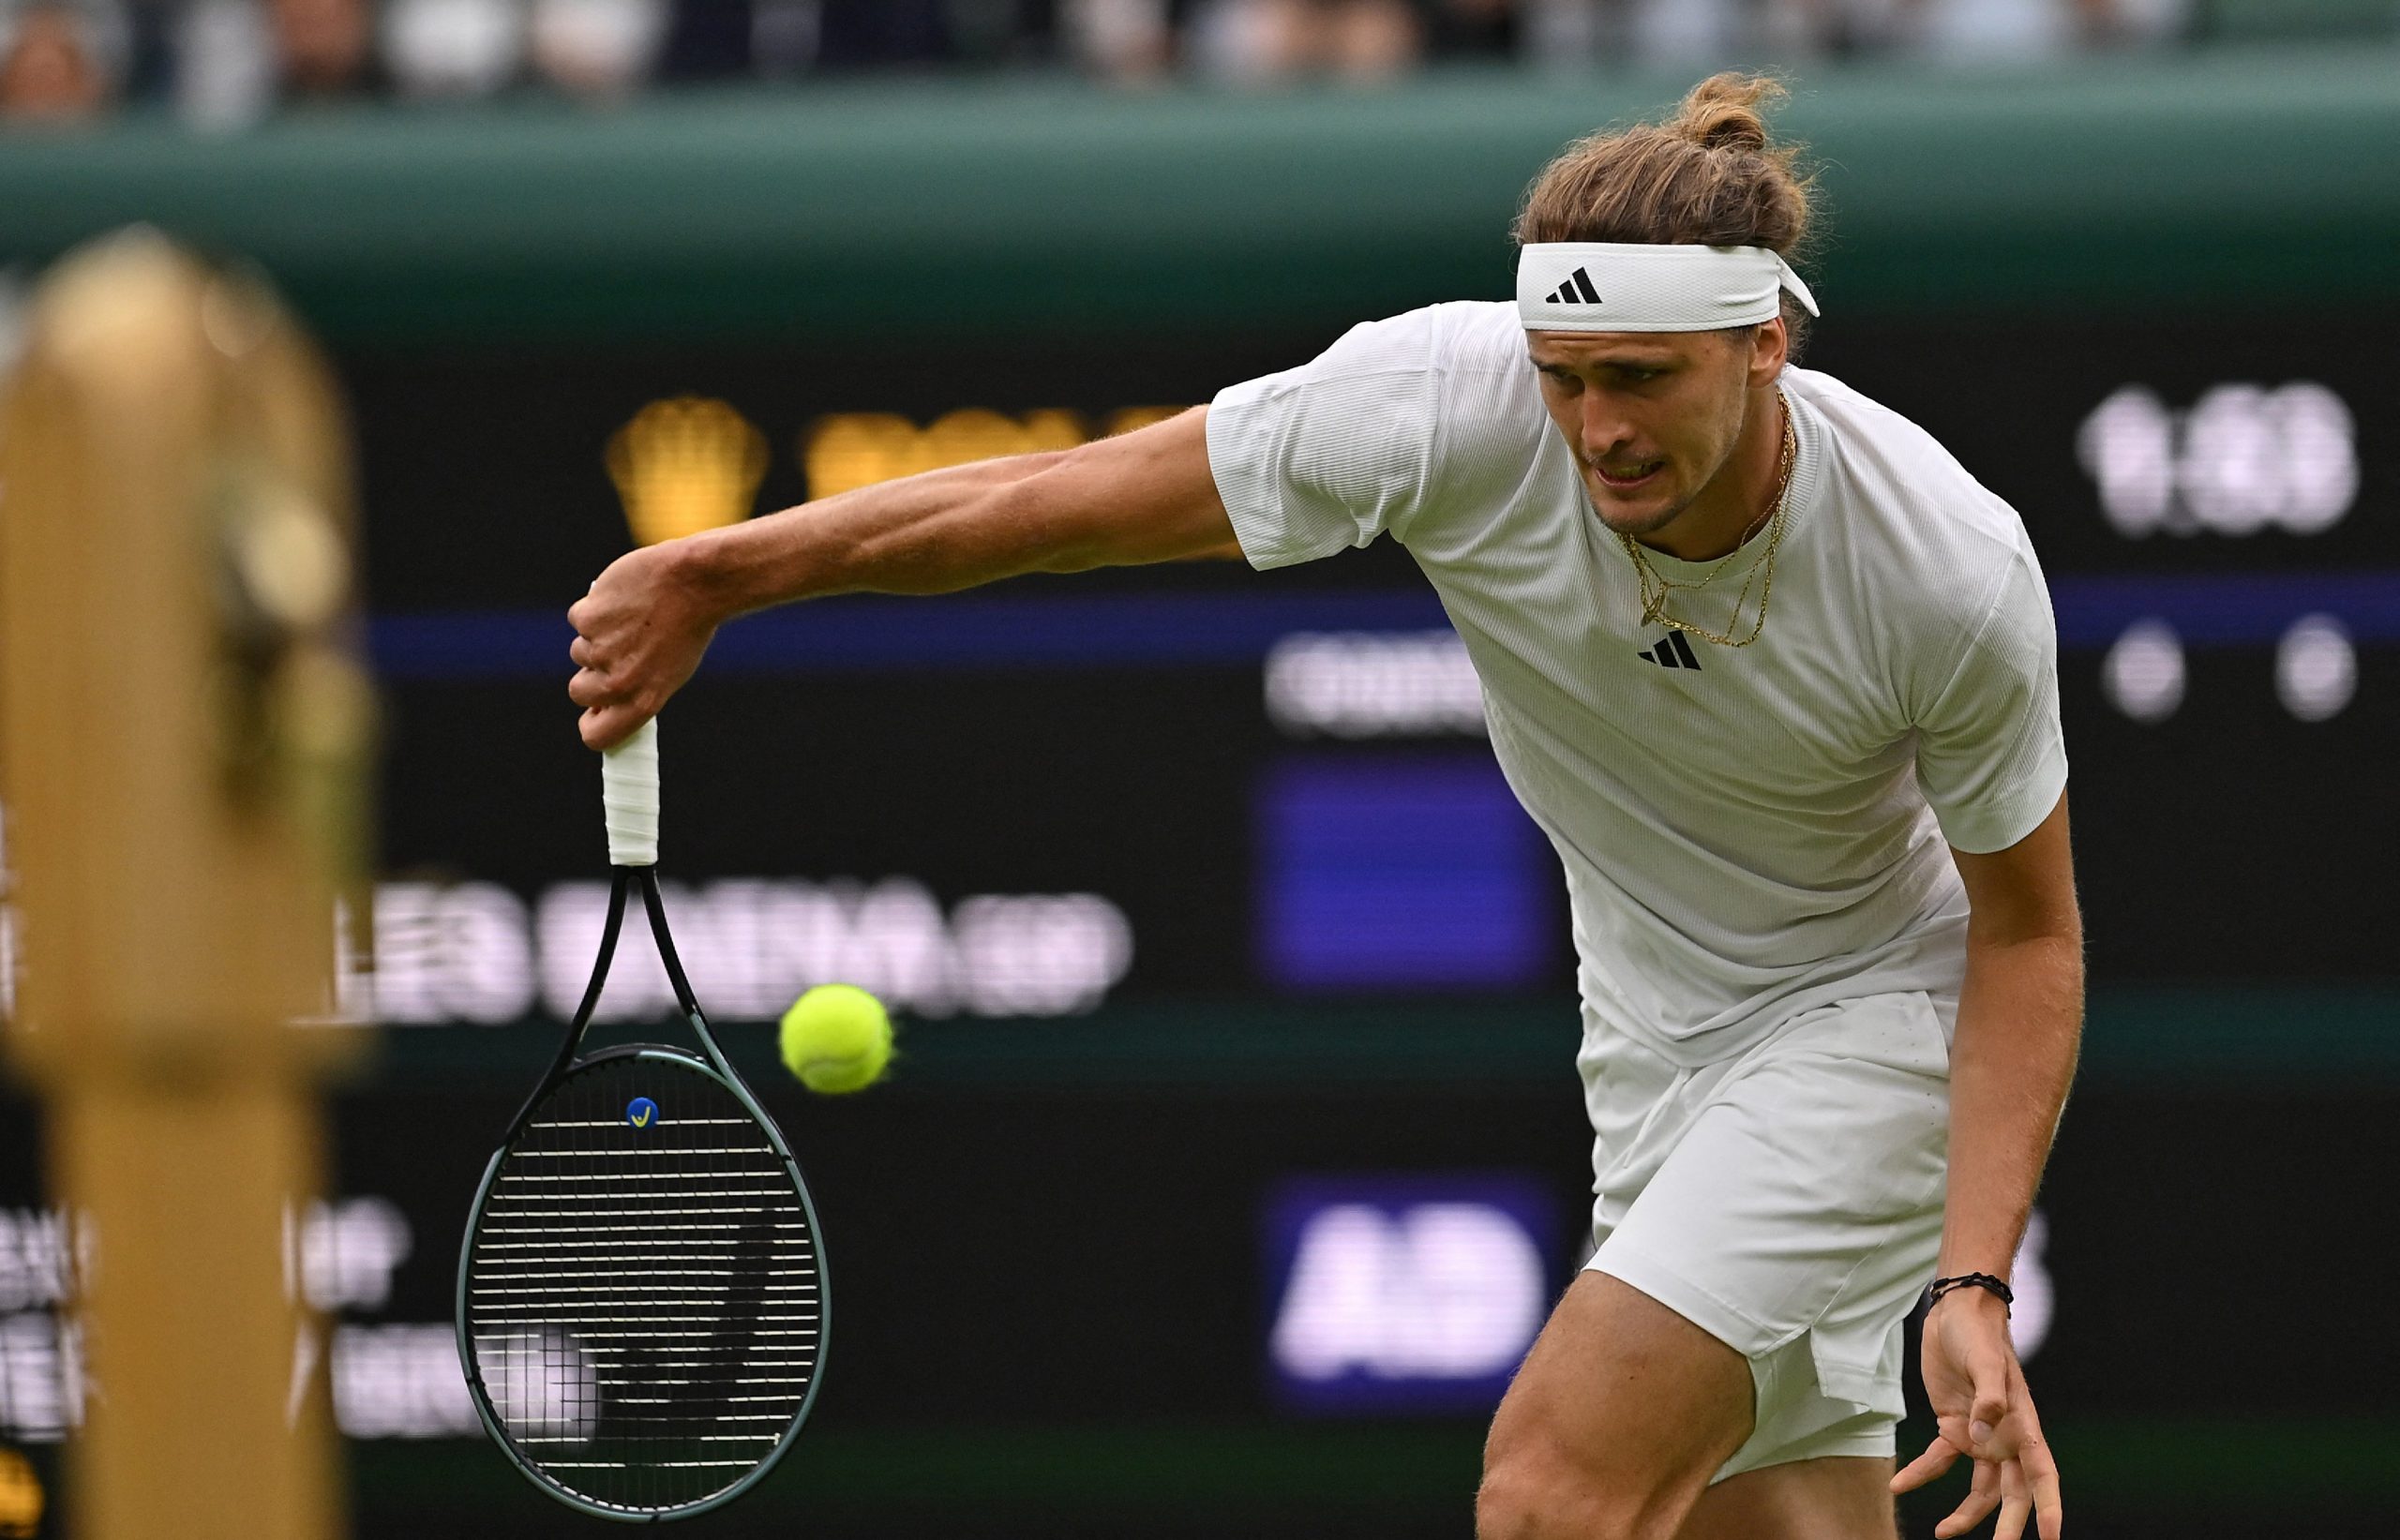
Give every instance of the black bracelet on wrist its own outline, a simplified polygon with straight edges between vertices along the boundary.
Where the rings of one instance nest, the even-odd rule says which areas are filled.
[[[1928,1309],[1947,1294],[1962,1288],[1979,1288],[1995,1294],[2002,1303],[2005,1311],[2013,1306],[2013,1292],[2006,1282],[1992,1275],[1978,1272],[1934,1279],[1927,1291],[1926,1303]]]

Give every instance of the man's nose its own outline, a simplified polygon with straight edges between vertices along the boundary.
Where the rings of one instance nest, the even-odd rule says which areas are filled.
[[[1630,425],[1598,391],[1586,391],[1583,395],[1579,426],[1582,448],[1587,459],[1601,459],[1628,441],[1632,436]]]

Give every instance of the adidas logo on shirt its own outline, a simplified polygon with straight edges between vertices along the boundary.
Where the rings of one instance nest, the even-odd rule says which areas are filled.
[[[1650,650],[1638,651],[1636,655],[1645,661],[1665,668],[1683,668],[1699,670],[1702,665],[1682,631],[1671,631]]]
[[[1602,303],[1588,277],[1587,270],[1580,266],[1571,275],[1569,278],[1546,297],[1546,303],[1558,304],[1584,303],[1597,305]]]

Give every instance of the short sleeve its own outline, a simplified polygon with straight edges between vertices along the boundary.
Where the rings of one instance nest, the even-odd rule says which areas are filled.
[[[1315,359],[1297,368],[1231,386],[1213,398],[1206,426],[1211,472],[1247,560],[1260,569],[1300,563],[1369,544],[1386,531],[1403,539],[1431,474],[1439,390],[1430,314],[1420,311],[1355,327]]]
[[[1988,853],[2012,846],[2030,833],[2054,808],[2066,785],[2067,767],[2058,705],[2055,626],[2043,577],[2029,552],[2018,551],[2003,574],[1961,657],[1916,720],[1919,781],[1951,846],[1972,853]]]

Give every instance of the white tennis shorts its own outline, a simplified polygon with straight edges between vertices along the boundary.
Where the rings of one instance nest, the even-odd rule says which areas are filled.
[[[1803,1014],[1732,1060],[1686,1070],[1618,1032],[1589,1031],[1579,1060],[1596,1135],[1595,1254],[1588,1266],[1625,1281],[1725,1341],[1750,1361],[1755,1393],[1755,1429],[1714,1479],[1774,1464],[1828,1456],[1891,1456],[1901,1412],[1902,1324],[1935,1265],[1942,1216],[1948,1122],[1948,1047],[1942,1021],[1924,994],[1869,995]]]

